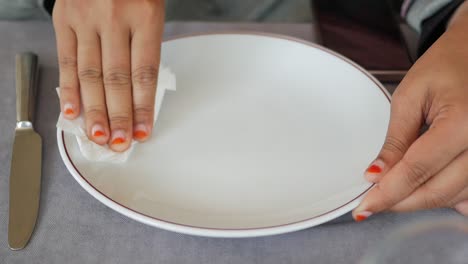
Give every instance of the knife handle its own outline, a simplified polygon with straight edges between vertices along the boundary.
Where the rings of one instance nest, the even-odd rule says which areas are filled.
[[[34,112],[36,92],[36,81],[38,66],[38,57],[33,53],[27,52],[27,53],[16,54],[16,98],[17,122],[21,122],[23,121],[30,122],[32,126],[34,116]]]

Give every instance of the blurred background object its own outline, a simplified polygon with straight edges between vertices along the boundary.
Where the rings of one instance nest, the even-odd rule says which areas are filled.
[[[230,0],[194,0],[190,1],[182,0],[166,0],[166,21],[224,21],[277,22],[308,22],[312,21],[312,14],[310,10],[310,0],[238,0],[234,1]],[[47,19],[53,8],[54,0],[0,0],[0,19],[4,20],[39,19]]]
[[[49,19],[50,16],[45,7],[44,1],[40,0],[0,0],[0,20],[14,20],[35,19],[44,20]]]
[[[234,1],[230,0],[199,0],[195,1],[177,0],[166,0],[166,20],[170,21],[174,20],[181,21],[226,21],[273,22],[291,23],[294,22],[308,22],[312,21],[312,14],[310,6],[310,0],[238,0]]]
[[[404,225],[387,236],[377,245],[368,249],[360,264],[401,264],[405,263],[446,264],[464,264],[468,263],[468,219],[461,216],[457,217],[427,218],[429,219],[421,220]],[[437,252],[437,254],[430,254],[430,252]]]
[[[405,39],[400,27],[401,21],[399,14],[401,4],[393,0],[356,0],[352,1],[340,0],[313,0],[313,9],[316,16],[315,20],[319,29],[321,40],[321,44],[353,60],[368,70],[381,81],[400,81],[412,65],[414,57],[409,53],[416,50],[408,48],[416,45],[417,41],[409,41]]]

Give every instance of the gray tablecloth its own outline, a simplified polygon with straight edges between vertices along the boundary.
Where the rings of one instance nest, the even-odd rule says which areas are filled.
[[[58,72],[53,28],[49,22],[0,22],[0,264],[27,263],[65,263],[69,264],[96,263],[126,263],[243,263],[359,263],[360,258],[369,250],[370,246],[377,244],[401,224],[429,217],[456,215],[452,210],[437,210],[404,214],[381,214],[361,223],[354,223],[349,214],[325,225],[293,233],[269,237],[242,239],[220,239],[196,237],[173,233],[147,226],[127,218],[111,210],[93,198],[81,188],[68,172],[59,155],[55,134],[55,125],[59,112],[59,103],[54,89],[58,82]],[[14,59],[15,53],[28,50],[39,54],[41,68],[38,94],[39,98],[36,127],[43,139],[43,170],[42,193],[39,217],[34,235],[26,249],[15,252],[9,250],[7,242],[9,169],[15,122],[15,78]],[[301,38],[313,38],[313,34],[299,27],[293,29],[283,28],[285,34],[293,32]],[[166,34],[180,33],[185,28],[194,28],[192,25],[168,25]],[[195,28],[204,31],[199,23]],[[269,30],[263,27],[255,30]],[[437,254],[437,252],[427,252],[427,254]],[[273,32],[279,28],[273,26]]]

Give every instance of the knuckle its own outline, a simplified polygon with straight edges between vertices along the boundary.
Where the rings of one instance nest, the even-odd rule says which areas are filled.
[[[77,59],[73,57],[69,56],[65,56],[59,59],[59,68],[61,69],[72,70],[76,70],[77,66]]]
[[[62,15],[64,13],[65,9],[64,1],[57,1],[54,5],[54,7],[52,11],[52,20],[54,24],[54,26],[58,26],[62,24],[65,17],[66,16]]]
[[[72,85],[65,84],[61,84],[60,87],[60,93],[64,93],[71,94],[76,93],[77,89],[77,87]]]
[[[402,155],[405,153],[408,148],[407,144],[398,138],[393,136],[388,136],[386,139],[382,148],[383,149],[389,152]]]
[[[157,80],[158,75],[156,74],[158,73],[156,67],[152,66],[143,66],[136,68],[132,73],[132,80],[134,84],[138,84],[135,86],[147,87],[151,87],[155,85]]]
[[[111,69],[104,73],[104,83],[106,86],[118,88],[122,86],[128,86],[130,83],[130,74],[126,70],[115,68],[116,69]]]
[[[142,104],[140,105],[135,105],[135,109],[134,110],[136,115],[151,115],[153,113],[154,107],[152,105]]]
[[[448,205],[449,201],[449,200],[446,194],[445,194],[441,191],[435,189],[425,188],[426,195],[424,199],[425,209],[429,209],[442,207]]]
[[[142,12],[148,16],[146,17],[151,17],[149,18],[160,16],[162,12],[163,9],[164,11],[164,1],[162,0],[155,0],[157,1],[151,0],[145,0],[147,1],[143,1],[141,7]]]
[[[97,83],[101,82],[102,78],[102,73],[100,69],[96,68],[86,68],[84,69],[79,71],[78,74],[79,79],[81,82],[90,83]]]
[[[106,1],[106,10],[107,11],[102,14],[102,19],[110,26],[114,26],[121,25],[122,19],[122,15],[126,10],[125,11],[127,5],[123,3],[126,1]]]
[[[440,108],[436,111],[434,111],[430,112],[429,118],[432,122],[430,123],[434,124],[436,122],[440,122],[443,120],[454,120],[458,121],[462,120],[466,117],[465,114],[458,105],[452,104],[445,104],[440,106]]]
[[[106,109],[104,105],[93,105],[85,108],[85,116],[89,119],[95,119],[106,115]]]
[[[163,7],[164,7],[164,1],[162,0],[145,0],[143,1],[145,5],[144,6],[150,9],[154,9],[158,10]]]
[[[58,8],[54,8],[52,12],[52,21],[55,28],[57,29],[57,27],[61,25],[62,23],[63,25],[63,19],[60,15],[60,11],[59,13]]]
[[[153,115],[154,109],[155,108],[151,105],[146,104],[142,104],[140,105],[135,105],[134,108],[134,115],[139,118],[149,118]]]
[[[115,127],[125,127],[129,126],[130,122],[132,121],[130,115],[127,113],[115,113],[117,114],[112,114],[109,118],[109,120],[112,126]]]
[[[403,158],[402,163],[405,171],[404,176],[406,183],[409,187],[414,189],[415,188],[425,183],[427,179],[431,176],[430,171],[427,167],[427,166],[419,162],[410,162],[404,159]]]

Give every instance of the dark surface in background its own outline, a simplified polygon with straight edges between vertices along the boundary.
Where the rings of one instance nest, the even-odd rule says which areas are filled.
[[[55,3],[55,0],[44,0],[44,6],[46,10],[47,10],[50,15],[52,15],[53,8]]]
[[[406,46],[402,40],[401,34],[399,28],[396,12],[401,4],[401,1],[393,1],[389,2],[385,1],[365,0],[350,1],[346,0],[314,0],[312,1],[318,24],[322,42],[325,46],[342,54],[355,61],[368,70],[389,71],[405,71],[411,67],[412,63],[408,54]]]
[[[446,30],[447,25],[450,19],[454,13],[457,9],[465,0],[454,0],[443,8],[430,17],[423,21],[421,28],[421,33],[419,45],[418,50],[418,55],[421,56]]]

